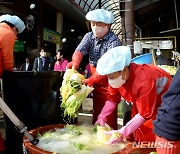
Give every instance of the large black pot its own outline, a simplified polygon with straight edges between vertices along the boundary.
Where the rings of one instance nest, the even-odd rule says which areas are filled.
[[[69,120],[69,123],[77,123],[71,119],[65,119],[64,121],[63,111],[60,107],[61,102],[59,89],[60,89],[63,78],[63,72],[53,72],[46,71],[48,72],[4,72],[2,78],[3,97],[5,102],[19,119],[24,123],[28,130],[30,130],[40,126],[43,126],[53,124],[64,123]],[[14,128],[14,124],[5,116],[6,126],[6,145],[7,149],[14,153],[20,154],[22,151],[22,140],[23,136]]]

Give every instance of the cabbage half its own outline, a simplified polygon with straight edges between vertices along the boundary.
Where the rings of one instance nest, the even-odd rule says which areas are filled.
[[[77,117],[78,115],[78,110],[80,107],[84,99],[92,92],[94,88],[86,86],[87,85],[82,84],[82,80],[84,80],[85,79],[83,75],[78,73],[76,70],[72,69],[68,69],[65,73],[63,79],[62,86],[60,89],[60,93],[62,97],[62,101],[61,106],[64,110],[64,116],[68,116],[72,118]]]

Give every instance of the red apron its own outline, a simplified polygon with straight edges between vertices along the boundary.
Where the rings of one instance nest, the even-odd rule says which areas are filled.
[[[153,121],[155,120],[157,113],[157,109],[160,105],[162,101],[161,98],[162,94],[164,94],[167,90],[171,82],[171,78],[169,78],[169,79],[164,88],[164,89],[157,98],[156,102],[153,113],[150,119],[145,121],[133,134],[133,135],[130,136],[137,141],[155,141],[156,137],[153,131],[154,126],[153,125]],[[131,117],[134,117],[138,112],[139,114],[138,110],[142,110],[141,115],[143,112],[143,108],[141,109],[137,109],[139,108],[135,105],[133,105],[132,108]],[[144,112],[146,112],[145,110]],[[153,104],[152,105],[153,107]]]
[[[92,123],[95,124],[95,123],[105,104],[105,103],[108,99],[107,100],[108,96],[108,79],[105,75],[104,78],[102,78],[99,82],[94,84],[93,87],[94,87],[93,94],[93,116]],[[107,124],[114,129],[117,129],[117,107],[107,118]],[[92,75],[94,74],[96,70],[95,68],[91,66],[91,71]]]
[[[117,89],[109,88],[109,93],[111,93],[114,95],[111,95],[110,100],[113,101],[120,95],[121,96],[127,101],[132,103],[131,118],[135,116],[135,115],[139,113],[146,121],[131,135],[132,139],[136,141],[155,141],[155,135],[153,132],[153,121],[156,117],[158,107],[161,105],[161,97],[167,90],[170,84],[172,79],[169,73],[168,73],[161,69],[154,66],[148,65],[139,65],[132,63],[131,63],[129,67],[130,68],[129,77],[128,81],[122,86],[121,87]],[[157,94],[157,83],[158,79],[164,78],[164,77],[168,79],[168,81],[165,86],[162,84],[158,87],[163,87],[163,88],[161,92]]]
[[[156,136],[156,144],[157,142],[156,147],[157,154],[180,154],[180,140],[175,141],[171,141],[161,137]]]

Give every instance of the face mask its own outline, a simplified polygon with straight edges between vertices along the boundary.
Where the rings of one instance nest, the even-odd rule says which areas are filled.
[[[102,38],[108,31],[108,27],[107,26],[103,27],[99,26],[93,26],[92,29],[93,34],[98,38]]]
[[[122,79],[122,76],[117,77],[119,78],[113,79],[108,79],[108,83],[109,83],[111,87],[115,88],[119,88],[121,86],[125,83],[125,80]]]

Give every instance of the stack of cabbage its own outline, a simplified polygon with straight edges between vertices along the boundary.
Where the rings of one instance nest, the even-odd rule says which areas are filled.
[[[158,65],[158,66],[169,73],[171,74],[169,75],[175,75],[177,71],[177,67],[173,66],[165,65]]]
[[[84,76],[77,71],[73,69],[67,69],[63,77],[63,80],[62,85],[60,89],[60,93],[62,97],[62,101],[61,106],[64,110],[64,116],[68,115],[69,116],[72,118],[77,117],[78,115],[78,109],[79,109],[81,105],[83,100],[92,92],[94,88],[87,86],[84,84],[82,84],[82,80],[86,79],[84,77]]]

